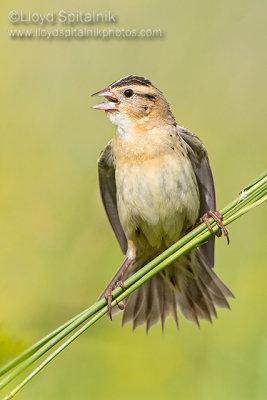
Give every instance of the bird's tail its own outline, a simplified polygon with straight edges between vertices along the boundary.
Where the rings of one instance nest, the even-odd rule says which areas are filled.
[[[200,252],[197,249],[181,257],[161,272],[149,280],[126,298],[125,301],[122,321],[123,325],[129,322],[133,321],[133,329],[145,323],[147,332],[152,325],[161,320],[162,328],[168,315],[172,315],[178,327],[177,306],[187,320],[191,321],[199,325],[199,319],[206,319],[212,321],[212,316],[217,317],[215,306],[226,308],[230,308],[226,298],[229,297],[234,297],[232,293],[217,276],[212,269],[208,267]]]

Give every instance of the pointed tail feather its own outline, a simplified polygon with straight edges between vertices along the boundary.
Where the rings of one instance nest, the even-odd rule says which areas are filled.
[[[181,257],[137,289],[125,299],[122,324],[133,323],[133,330],[140,325],[145,324],[147,333],[153,324],[155,324],[161,320],[163,330],[167,316],[172,315],[178,327],[177,305],[186,319],[199,325],[199,319],[205,319],[212,322],[212,317],[217,317],[215,306],[226,308],[230,308],[227,298],[234,297],[232,293],[224,284],[215,273],[213,269],[209,268],[198,249]],[[127,277],[135,272],[133,268],[127,275]],[[112,313],[116,314],[118,308],[116,307]]]
[[[168,315],[172,315],[178,327],[177,306],[175,297],[175,293],[170,286],[160,275],[156,275],[140,287],[127,298],[125,300],[125,307],[122,322],[123,325],[132,321],[133,323],[133,331],[138,325],[146,324],[146,331],[148,332],[151,326],[162,320],[162,329],[164,329],[164,324]]]

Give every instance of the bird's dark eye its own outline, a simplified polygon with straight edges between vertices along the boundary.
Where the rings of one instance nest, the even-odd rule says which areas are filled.
[[[127,89],[124,91],[124,95],[128,98],[131,97],[134,93],[132,89]]]

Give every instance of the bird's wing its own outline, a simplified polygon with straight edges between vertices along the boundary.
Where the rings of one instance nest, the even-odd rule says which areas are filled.
[[[207,152],[203,144],[198,137],[185,128],[177,125],[177,132],[184,141],[186,143],[187,153],[189,157],[195,173],[199,189],[200,199],[200,208],[199,217],[201,217],[209,210],[216,210],[216,201],[214,180],[208,157]],[[201,246],[200,249],[210,267],[214,267],[214,246],[215,240],[214,236],[211,236],[206,243]]]
[[[116,192],[115,171],[112,154],[111,143],[110,141],[100,155],[98,162],[98,174],[99,184],[101,196],[106,213],[110,223],[116,236],[124,255],[127,251],[127,240],[119,219],[117,205],[116,196]]]

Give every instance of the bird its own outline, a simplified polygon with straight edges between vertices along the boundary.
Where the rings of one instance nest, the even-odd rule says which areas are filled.
[[[106,213],[125,258],[110,283],[100,297],[107,300],[108,313],[111,319],[118,311],[123,310],[122,325],[131,322],[133,329],[144,324],[148,333],[151,326],[161,321],[163,331],[167,316],[172,316],[179,328],[177,308],[187,320],[199,325],[199,319],[205,319],[212,322],[212,317],[217,317],[216,307],[230,308],[227,298],[235,296],[214,272],[214,249],[215,235],[210,236],[207,242],[174,261],[128,296],[120,306],[112,307],[112,290],[119,286],[124,287],[123,281],[177,241],[193,227],[204,221],[212,234],[213,232],[208,219],[212,216],[220,228],[218,236],[224,233],[229,244],[229,236],[222,220],[222,216],[216,209],[215,189],[213,176],[206,149],[200,139],[187,129],[177,124],[167,101],[162,92],[147,79],[136,75],[129,75],[114,82],[101,91],[96,92],[92,96],[104,97],[106,101],[92,107],[96,109],[105,111],[109,119],[116,127],[116,133],[101,153],[98,162],[98,177],[101,196]]]

